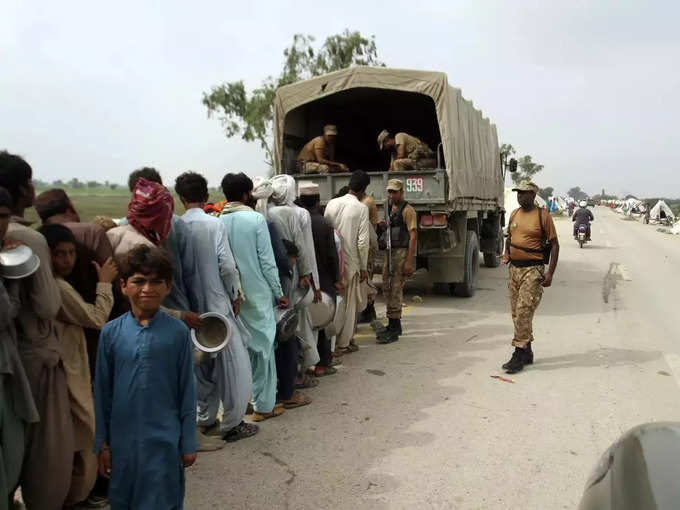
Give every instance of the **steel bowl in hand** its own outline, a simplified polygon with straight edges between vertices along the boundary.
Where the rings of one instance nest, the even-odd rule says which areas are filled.
[[[28,246],[20,245],[10,249],[4,249],[0,251],[0,276],[9,279],[19,279],[28,277],[37,271],[40,266],[40,260]]]
[[[211,312],[200,315],[201,322],[200,328],[191,330],[191,337],[193,342],[197,349],[207,353],[214,353],[219,351],[226,347],[230,340],[233,332],[227,318],[222,314]]]
[[[310,312],[313,329],[317,330],[326,328],[334,319],[336,306],[335,299],[325,292],[321,292],[322,297],[321,301],[310,304],[308,308]]]

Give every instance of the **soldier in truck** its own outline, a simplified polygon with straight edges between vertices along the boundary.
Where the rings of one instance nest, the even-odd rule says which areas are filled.
[[[314,138],[304,145],[297,158],[296,168],[298,173],[309,174],[323,174],[341,172],[348,172],[348,168],[345,164],[334,161],[335,151],[335,143],[338,132],[337,127],[333,125],[326,125],[323,129],[323,135]]]
[[[391,162],[388,171],[403,171],[421,169],[431,169],[437,167],[436,155],[428,145],[419,139],[411,135],[401,132],[392,136],[387,130],[383,130],[378,137],[378,144],[381,151],[384,150],[391,152]]]

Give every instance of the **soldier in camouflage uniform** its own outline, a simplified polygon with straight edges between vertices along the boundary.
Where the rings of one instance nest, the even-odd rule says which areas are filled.
[[[417,235],[417,217],[414,208],[403,199],[403,181],[396,179],[389,179],[387,189],[390,201],[391,264],[391,272],[387,271],[387,264],[383,264],[383,292],[386,302],[388,324],[386,328],[378,332],[376,336],[378,343],[389,343],[397,341],[402,333],[401,318],[402,312],[403,287],[406,278],[414,274],[413,261],[416,253]]]
[[[538,188],[535,184],[527,181],[512,190],[518,192],[518,201],[521,207],[510,214],[508,225],[508,236],[503,262],[509,265],[509,289],[514,332],[512,344],[515,350],[510,360],[502,366],[508,374],[521,371],[525,365],[533,363],[533,316],[541,300],[544,288],[551,285],[559,254],[559,245],[554,225],[550,214],[535,206],[535,199]],[[544,269],[549,257],[549,267]]]

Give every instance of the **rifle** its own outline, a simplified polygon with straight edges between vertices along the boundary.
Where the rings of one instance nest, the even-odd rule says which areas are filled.
[[[391,210],[389,197],[385,201],[384,214],[385,212],[386,229],[384,234],[385,238],[386,251],[385,262],[387,270],[386,272],[387,276],[387,281],[383,281],[383,290],[389,290],[389,285],[391,285],[392,267],[391,240],[391,224],[390,220]]]

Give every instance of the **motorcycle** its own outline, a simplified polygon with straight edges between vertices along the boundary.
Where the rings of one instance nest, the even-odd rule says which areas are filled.
[[[589,241],[588,240],[587,230],[587,225],[583,224],[580,224],[577,230],[577,234],[576,238],[579,244],[580,248],[583,248],[584,244]]]

